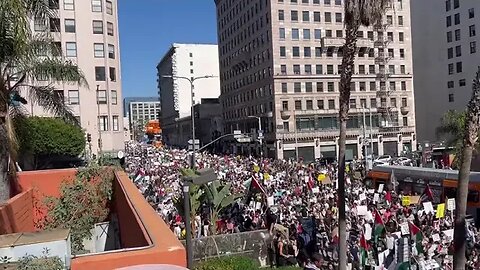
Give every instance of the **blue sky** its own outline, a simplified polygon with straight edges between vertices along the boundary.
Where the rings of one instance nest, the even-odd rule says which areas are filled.
[[[119,0],[119,19],[123,93],[123,97],[140,96],[157,96],[156,65],[172,43],[217,43],[216,28],[216,17],[214,0]]]

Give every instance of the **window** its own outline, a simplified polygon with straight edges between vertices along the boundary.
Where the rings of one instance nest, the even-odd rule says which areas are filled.
[[[115,82],[116,80],[116,71],[115,67],[109,67],[109,77],[112,82]]]
[[[342,0],[335,0],[335,5],[342,5]]]
[[[310,21],[309,16],[309,11],[303,11],[302,14],[302,18],[303,22],[308,22]]]
[[[460,8],[459,7],[459,0],[454,0],[454,9]]]
[[[320,40],[321,38],[321,29],[315,29],[314,32],[314,37],[316,40]]]
[[[454,15],[454,24],[456,25],[460,24],[460,14],[458,13]]]
[[[37,17],[34,20],[34,31],[39,32],[47,31],[46,30],[47,28],[45,19]]]
[[[327,65],[327,74],[331,74],[330,75],[334,73],[333,65]]]
[[[399,26],[403,26],[404,25],[404,21],[403,16],[398,16],[398,24]]]
[[[330,23],[332,22],[331,13],[329,12],[325,12],[325,22]]]
[[[456,65],[456,71],[457,73],[461,73],[463,70],[462,62],[457,62]]]
[[[402,119],[403,123],[403,126],[408,126],[408,117],[403,117],[403,121]]]
[[[118,100],[117,91],[115,90],[111,90],[111,103],[112,105],[116,105],[118,104]]]
[[[289,123],[290,122],[286,121],[284,122],[283,123],[283,130],[287,132],[289,131]]]
[[[304,47],[304,57],[308,57],[307,58],[311,57],[311,48],[309,47]]]
[[[286,73],[287,75],[287,70],[286,65],[281,65],[280,70],[281,70],[281,74],[285,75]]]
[[[455,31],[455,41],[460,41],[461,39],[461,31],[462,30],[458,29],[456,30]]]
[[[98,118],[99,130],[102,131],[108,131],[108,116],[99,116]]]
[[[446,10],[447,12],[451,10],[451,0],[448,0],[444,3],[446,3]]]
[[[313,100],[307,100],[306,103],[306,110],[313,110]]]
[[[447,16],[446,19],[446,26],[449,27],[453,24],[452,23],[451,16]]]
[[[75,9],[74,4],[74,0],[64,0],[64,10],[73,10]]]
[[[302,110],[302,104],[301,100],[296,100],[295,103],[295,110]]]
[[[400,49],[399,51],[400,55],[400,58],[403,59],[405,58],[405,53],[404,49]]]
[[[461,52],[461,45],[459,45],[455,47],[455,51],[456,57],[460,57],[462,53]]]
[[[69,57],[76,57],[77,55],[77,47],[75,42],[66,42],[66,56]]]
[[[399,32],[399,42],[404,42],[404,33],[403,32]]]
[[[391,15],[387,15],[387,23],[388,25],[392,25],[393,23],[393,17]]]
[[[311,36],[310,33],[310,29],[303,29],[303,39],[306,40],[310,40]]]
[[[355,109],[357,107],[356,104],[356,99],[350,99],[349,108],[351,109]]]
[[[323,92],[324,91],[323,82],[317,82],[316,85],[317,90],[315,91],[319,92]]]
[[[321,20],[321,13],[319,12],[314,12],[313,17],[314,22],[320,22]]]
[[[343,36],[343,31],[341,30],[336,30],[336,37],[342,38]]]
[[[282,83],[281,85],[282,93],[287,93],[288,91],[288,84],[286,83]]]
[[[113,23],[109,22],[107,22],[107,33],[108,35],[113,36],[114,34],[114,30]]]
[[[370,81],[369,86],[370,91],[376,91],[376,82],[371,82]]]
[[[304,66],[305,72],[305,74],[312,74],[312,66],[309,64]]]
[[[475,25],[471,25],[470,27],[469,25],[469,33],[470,37],[472,37],[476,36],[476,32]]]
[[[447,33],[447,42],[449,43],[453,41],[452,32],[450,31],[448,32]]]
[[[279,28],[279,38],[281,39],[285,39],[286,35],[285,28]]]
[[[377,106],[377,102],[376,98],[371,98],[370,101],[370,107],[372,108],[376,108]]]
[[[111,59],[115,59],[115,49],[114,45],[110,44],[108,46],[108,57]]]
[[[334,92],[334,82],[328,82],[327,85],[327,91],[330,92]]]
[[[278,17],[279,21],[284,21],[284,10],[279,10]]]
[[[65,19],[65,32],[70,33],[74,33],[76,32],[75,21],[74,19]]]
[[[342,13],[335,13],[335,22],[338,23],[342,23]]]
[[[363,108],[367,108],[367,100],[363,98],[361,99],[360,100],[360,107]]]
[[[113,15],[113,6],[112,2],[107,0],[106,3],[106,10],[107,14],[112,15]]]
[[[406,69],[405,65],[400,65],[400,74],[406,74]]]
[[[105,56],[104,44],[102,43],[94,43],[94,57],[97,58],[104,58]]]
[[[472,41],[471,43],[470,41],[470,52],[471,54],[476,53],[476,41]]]
[[[286,48],[283,46],[281,46],[280,49],[280,56],[282,57],[286,57]]]
[[[305,92],[309,93],[313,92],[313,83],[311,82],[306,82],[305,85]]]
[[[402,98],[401,105],[403,107],[407,107],[408,103],[407,105],[407,98]]]
[[[60,32],[61,27],[60,24],[60,19],[58,18],[51,18],[49,19],[50,25],[50,31],[53,32]]]
[[[358,73],[361,74],[365,74],[365,65],[359,65],[358,68]]]
[[[300,93],[301,91],[301,83],[299,82],[294,82],[294,92],[296,93]]]
[[[330,99],[329,101],[328,99],[328,109],[335,109],[335,101],[334,99]]]
[[[288,111],[289,109],[288,101],[282,101],[282,110],[284,111]]]
[[[401,83],[401,90],[406,91],[406,87],[407,89],[406,84],[406,83],[407,82],[403,81]]]
[[[103,34],[103,21],[94,20],[93,23],[93,34]]]
[[[448,102],[452,103],[453,101],[454,103],[454,94],[452,93],[450,94],[448,94]]]
[[[453,48],[448,48],[447,51],[447,58],[449,59],[453,58]]]
[[[460,81],[459,79],[459,86],[462,87],[466,86],[466,80],[465,79],[461,79]]]
[[[317,109],[322,110],[324,110],[325,109],[324,104],[324,100],[317,100]]]
[[[447,84],[447,88],[452,89],[450,88],[454,88],[454,81],[448,81]]]
[[[119,116],[113,116],[112,119],[112,127],[113,131],[119,131]]]
[[[96,81],[106,81],[105,67],[97,67],[99,66],[95,67],[95,73]]]
[[[475,17],[474,8],[470,8],[468,11],[469,15],[469,19],[474,18]]]
[[[79,103],[79,91],[77,90],[69,90],[68,93],[68,104],[71,105],[78,105]]]
[[[359,91],[366,91],[366,82],[359,82]]]
[[[300,47],[296,46],[295,45],[292,49],[292,53],[293,57],[300,57]]]
[[[59,0],[48,0],[49,8],[52,9],[59,9]]]
[[[375,65],[369,65],[369,74],[375,74],[376,72]]]
[[[102,0],[92,0],[92,11],[95,12],[102,12]]]
[[[293,28],[292,31],[292,40],[298,40],[299,38],[299,29]]]
[[[451,63],[449,64],[448,65],[448,74],[451,75],[454,73],[454,65],[455,64]]]
[[[107,94],[106,90],[97,90],[97,104],[107,104]]]
[[[292,10],[291,13],[291,21],[296,22],[298,21],[298,11],[294,10]]]

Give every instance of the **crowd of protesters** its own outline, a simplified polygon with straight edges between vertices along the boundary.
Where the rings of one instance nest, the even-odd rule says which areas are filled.
[[[204,203],[193,220],[193,235],[198,238],[212,235],[266,229],[270,231],[269,253],[272,263],[277,266],[298,265],[312,270],[337,268],[338,250],[337,164],[306,163],[302,161],[287,161],[202,153],[196,153],[196,168],[212,168],[222,183],[231,183],[231,194],[244,194],[228,210],[224,211],[214,226],[209,219],[209,207]],[[410,264],[422,269],[453,269],[453,210],[456,202],[450,200],[441,204],[434,204],[433,195],[428,186],[422,194],[403,194],[393,177],[390,183],[368,188],[362,180],[355,177],[354,166],[347,166],[346,189],[347,235],[349,268],[357,269],[409,269]],[[185,225],[177,202],[181,201],[182,183],[180,170],[189,166],[189,154],[187,150],[169,149],[158,149],[148,145],[131,142],[126,145],[126,169],[139,189],[168,224],[179,238],[185,238]],[[466,236],[468,269],[480,269],[480,234],[473,223],[468,223]]]

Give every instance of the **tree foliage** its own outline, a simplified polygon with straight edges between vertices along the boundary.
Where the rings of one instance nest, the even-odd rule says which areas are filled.
[[[24,119],[15,121],[15,127],[19,140],[22,152],[28,152],[36,156],[43,155],[55,155],[78,156],[85,150],[85,133],[80,127],[66,122],[59,118],[33,117],[29,117]]]
[[[41,225],[42,229],[49,229],[62,228],[71,230],[72,254],[78,254],[84,250],[83,239],[92,237],[91,231],[96,223],[103,222],[107,219],[109,212],[109,205],[112,194],[112,185],[114,177],[114,172],[112,168],[106,167],[100,167],[92,163],[89,167],[79,170],[73,181],[65,181],[61,187],[61,194],[59,198],[51,197],[47,198],[45,202],[47,209],[47,216]]]
[[[437,137],[445,140],[448,146],[454,146],[461,149],[462,140],[464,136],[466,124],[466,111],[461,111],[449,110],[442,117],[440,126],[436,128]]]

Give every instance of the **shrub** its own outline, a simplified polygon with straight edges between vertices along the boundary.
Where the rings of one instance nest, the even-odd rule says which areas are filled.
[[[259,270],[259,265],[255,261],[249,258],[243,257],[228,256],[226,257],[211,259],[199,263],[193,270]]]

